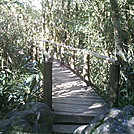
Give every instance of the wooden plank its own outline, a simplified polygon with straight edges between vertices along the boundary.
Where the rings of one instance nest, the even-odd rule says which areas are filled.
[[[75,109],[75,110],[68,108],[63,108],[59,110],[59,107],[57,108],[54,107],[54,109],[53,107],[54,111],[61,112],[67,112],[74,113],[78,114],[76,113],[80,114],[78,113],[82,114],[86,114],[90,116],[90,114],[94,114],[94,115],[99,113],[102,112],[100,113],[104,112],[104,109],[100,109],[88,110],[88,108],[86,109],[87,108],[83,109],[79,109],[81,108],[77,109],[79,108]]]
[[[64,90],[65,89],[72,89],[69,91],[80,90],[78,91],[83,91],[84,92],[85,91],[86,93],[86,88],[82,87],[84,86],[79,83],[81,82],[75,81],[71,81],[67,80],[67,81],[62,79],[62,81],[61,79],[59,83],[58,81],[59,85],[57,85],[57,83],[52,85],[55,87],[56,87],[60,88]],[[62,82],[63,80],[63,84]],[[55,91],[54,89],[53,91]],[[95,93],[95,92],[94,91],[94,93]]]
[[[83,107],[79,107],[71,106],[67,105],[69,106],[64,105],[66,106],[61,105],[63,106],[57,105],[55,106],[53,106],[54,111],[66,112],[75,113],[82,113],[83,114],[84,113],[89,115],[92,114],[97,114],[101,112],[102,112],[108,108],[106,107],[102,107],[104,108],[101,107],[97,108]]]
[[[95,99],[98,98],[99,100],[99,98],[103,100],[102,97],[101,97],[94,93],[89,93],[85,94],[85,93],[79,91],[79,89],[77,92],[63,91],[65,90],[60,91],[58,90],[53,93],[55,93],[59,92],[60,93],[56,96],[53,96],[53,98],[58,98],[56,97],[61,98],[71,98],[69,99],[74,98],[79,98],[80,101],[80,99],[84,99],[84,98],[86,99],[90,98],[89,99],[94,97]]]
[[[68,89],[69,90],[63,89],[60,90],[58,89],[54,91],[53,94],[53,98],[59,97],[57,98],[61,97],[59,98],[66,97],[75,97],[76,98],[81,97],[85,98],[83,97],[94,97],[97,98],[95,97],[100,98],[102,97],[98,96],[98,94],[94,92],[86,93],[84,91],[78,90],[73,90],[71,91]],[[57,96],[54,95],[57,93]]]
[[[61,91],[58,92],[57,90],[55,93],[54,92],[52,97],[54,100],[60,98],[58,99],[63,99],[61,98],[66,99],[67,98],[71,100],[71,98],[73,98],[77,100],[77,99],[80,100],[84,100],[85,99],[87,100],[90,99],[88,100],[93,99],[99,99],[104,101],[100,96],[94,95],[88,95],[90,96],[86,95],[79,94],[75,94],[71,93],[73,94],[69,93],[71,94],[67,93],[69,94],[65,93],[64,93]]]
[[[83,99],[102,99],[103,101],[102,97],[101,97],[97,95],[90,95],[92,94],[88,95],[76,94],[75,94],[71,96],[70,94],[65,95],[67,94],[57,94],[60,92],[56,91],[57,92],[53,93],[53,97],[52,95],[53,99],[62,98],[75,98],[80,100]]]
[[[70,112],[77,113],[100,113],[98,112],[104,111],[104,107],[102,108],[92,108],[92,109],[88,107],[77,107],[73,109],[74,108],[70,106],[66,107],[68,106],[64,107],[58,106],[57,105],[53,107],[54,111],[63,111],[68,112],[72,113]],[[74,105],[74,107],[75,107],[75,106]]]
[[[74,115],[69,115],[58,113],[54,113],[53,120],[54,124],[58,123],[62,124],[62,123],[66,124],[64,123],[71,124],[82,124],[80,125],[85,124],[89,124],[90,122],[95,116],[88,116]]]
[[[57,134],[62,134],[60,133],[65,134],[73,134],[74,131],[79,127],[81,126],[79,125],[64,125],[54,124],[53,127],[53,132]],[[84,125],[83,128],[87,126],[88,125]]]
[[[68,112],[64,111],[58,111],[54,110],[53,113],[54,114],[66,115],[67,117],[69,115],[74,116],[93,116],[94,117],[98,114],[94,113],[90,113],[90,115],[88,113],[84,113],[78,112],[80,113],[74,112],[70,112],[66,111]]]
[[[95,102],[97,103],[93,102],[90,102],[88,106],[88,104],[82,104],[70,103],[72,104],[68,103],[53,103],[53,107],[59,107],[64,108],[65,107],[75,109],[75,108],[79,108],[83,109],[88,107],[89,111],[91,109],[95,109],[100,108],[107,107],[109,106],[105,103],[101,103]],[[82,101],[81,103],[83,103]]]
[[[71,103],[72,104],[68,103],[53,103],[53,107],[57,107],[55,106],[63,108],[65,107],[68,107],[73,109],[78,108],[87,108],[87,106],[89,110],[92,109],[101,108],[109,106],[105,103],[101,103],[97,102],[96,103],[94,102],[90,102],[88,106],[88,104],[83,105],[85,104],[81,104]]]
[[[98,103],[99,105],[100,103],[102,106],[106,105],[102,102],[101,104],[100,101],[97,102],[96,100],[96,103],[94,99],[94,102],[92,101],[87,102],[81,101],[82,102],[78,101],[80,102],[76,101],[68,101],[70,100],[67,101],[63,100],[65,101],[59,100],[56,101],[53,101],[53,106],[58,105],[58,104],[62,106],[63,105],[68,105],[66,106],[70,105],[74,105],[76,107],[83,105],[83,107],[86,106],[92,106]]]
[[[54,85],[53,83],[53,88],[55,88],[55,87],[59,89],[61,88],[61,90],[65,90],[66,88],[66,90],[70,89],[70,91],[78,91],[83,92],[83,94],[91,93],[98,94],[94,91],[96,90],[91,89],[87,89],[86,85],[85,87],[83,87],[85,86],[78,81],[74,81],[76,82],[70,81],[71,82],[67,81],[63,81],[65,82],[63,84],[62,82],[57,80],[58,82],[57,81]],[[55,91],[55,90],[56,89],[52,90]],[[56,84],[59,83],[58,85]]]
[[[72,96],[68,95],[56,95],[54,96],[53,94],[53,99],[62,98],[75,98],[81,100],[82,99],[102,99],[104,101],[102,98],[103,97],[101,97],[97,95],[92,94],[94,95],[90,94],[90,95],[79,94],[76,94]],[[55,92],[55,94],[56,94],[56,93]]]
[[[81,80],[77,78],[69,79],[71,78],[64,78],[64,81],[63,79],[59,77],[60,78],[56,77],[53,77],[53,80],[57,80],[57,81],[53,81],[53,85],[54,84],[58,81],[60,81],[61,83],[65,81],[70,82],[76,82]]]
[[[59,110],[54,110],[54,113],[62,114],[67,116],[68,115],[82,116],[94,116],[94,117],[98,115],[99,114],[104,112],[104,110],[100,110],[100,111],[95,113],[94,111],[86,111],[82,112],[76,111],[78,112],[74,111],[64,110],[57,111]]]
[[[72,86],[68,84],[66,85],[60,85],[58,84],[53,87],[53,91],[54,93],[58,91],[59,91],[60,94],[62,91],[63,95],[67,95],[71,94],[76,95],[74,94],[79,95],[85,95],[87,94],[83,91],[86,90],[84,88],[80,88],[81,90],[74,88],[71,90]],[[95,93],[91,93],[91,94],[96,95]],[[78,88],[79,88],[79,87],[78,86]]]
[[[53,98],[53,102],[61,102],[61,103],[63,102],[66,103],[64,102],[68,103],[73,104],[71,103],[80,104],[89,104],[89,106],[91,102],[91,104],[96,103],[105,103],[105,101],[103,99],[95,97],[96,96],[92,96],[95,98],[79,98],[75,97],[77,98],[73,97],[67,97],[63,98],[65,97],[59,98]]]

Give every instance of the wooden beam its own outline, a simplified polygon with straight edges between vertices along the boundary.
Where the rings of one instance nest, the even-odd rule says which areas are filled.
[[[62,44],[58,44],[58,43],[46,40],[34,40],[37,41],[41,41],[46,42],[59,46],[61,46],[68,49],[81,52],[86,53],[88,53],[92,55],[97,58],[105,60],[116,65],[119,65],[118,61],[116,59],[108,57],[108,56],[98,54],[94,52],[89,51],[85,49],[82,49],[71,47],[71,45],[69,46]]]
[[[46,61],[45,63],[44,61],[44,66],[43,75],[44,79],[43,77],[43,84],[44,98],[44,102],[48,105],[51,110],[52,108],[52,62]]]
[[[87,86],[92,86],[93,84],[90,79],[90,55],[87,53],[83,54],[84,56],[84,64],[83,62],[84,65],[83,70],[82,74],[83,73],[82,75],[83,77],[87,82],[86,81]]]
[[[109,93],[110,101],[110,107],[117,107],[118,105],[118,99],[119,85],[120,70],[120,66],[118,65],[112,65],[114,64],[110,65],[110,89]]]

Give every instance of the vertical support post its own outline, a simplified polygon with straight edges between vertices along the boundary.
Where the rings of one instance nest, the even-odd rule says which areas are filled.
[[[57,46],[54,46],[54,54],[53,56],[56,60],[57,50]]]
[[[35,60],[36,60],[36,48],[33,44],[32,56],[32,59]],[[36,42],[38,41],[34,42],[35,46],[37,43]]]
[[[61,61],[60,59],[61,65],[61,66],[64,65],[64,61],[65,63],[64,58],[64,47],[61,47],[61,53],[60,57]]]
[[[118,105],[118,94],[119,90],[118,92],[119,87],[119,83],[120,71],[120,66],[119,65],[115,65],[111,64],[110,67],[110,89],[109,93],[110,101],[110,107],[117,107]]]
[[[35,51],[35,60],[38,61],[38,50],[36,46]]]
[[[37,62],[37,47],[36,45],[35,48],[35,59]],[[36,44],[37,46],[37,41],[36,40]]]
[[[75,69],[75,51],[72,50],[71,52],[71,56],[70,65],[72,69]]]
[[[83,72],[83,76],[88,82],[89,76],[88,77],[89,70],[89,55],[87,53],[83,53],[84,55],[84,61]]]
[[[57,61],[58,59],[59,48],[56,44],[56,51],[57,49],[56,56]]]
[[[1,67],[3,71],[4,68],[4,60],[2,56]]]
[[[47,53],[49,50],[49,46],[48,42],[45,42],[45,49]]]
[[[57,59],[60,60],[61,56],[60,58],[61,52],[61,46],[57,46]]]
[[[43,52],[43,60],[46,61],[46,57],[45,52],[46,52],[45,47],[45,42],[43,40],[43,48],[44,48],[42,52]]]
[[[93,85],[90,79],[90,64],[89,66],[90,62],[90,55],[87,53],[83,53],[84,55],[84,64],[83,68],[82,73],[83,78],[87,85],[88,86],[89,86]]]
[[[39,42],[36,42],[35,55],[35,60],[38,61],[39,61],[39,49],[38,45],[39,47]]]
[[[44,97],[44,102],[48,105],[51,110],[52,110],[52,62],[46,61],[45,63],[44,61],[44,66],[43,75],[44,79],[43,77],[43,83]]]

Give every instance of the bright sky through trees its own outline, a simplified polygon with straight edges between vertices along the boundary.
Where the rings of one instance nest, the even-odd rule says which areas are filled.
[[[33,1],[33,5],[36,6],[37,9],[41,9],[41,5],[40,2],[42,1],[38,0],[31,0]]]
[[[31,0],[33,7],[34,5],[37,9],[41,9],[41,3],[40,5],[41,0]],[[28,3],[29,0],[18,0],[23,3]]]

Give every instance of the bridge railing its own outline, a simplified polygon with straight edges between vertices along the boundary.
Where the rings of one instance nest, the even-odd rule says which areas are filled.
[[[54,42],[46,40],[35,40],[35,45],[36,51],[38,48],[38,51],[43,53],[45,60],[49,59],[52,57],[53,57],[61,62],[61,65],[64,65],[71,69],[74,73],[78,75],[87,85],[88,86],[92,86],[100,88],[101,86],[101,89],[99,93],[104,92],[102,91],[109,93],[109,97],[108,99],[110,103],[110,106],[117,106],[118,104],[118,98],[119,78],[119,66],[118,61],[115,60],[115,59],[102,55],[89,51],[85,49],[80,49],[65,45],[66,44],[61,44]],[[98,80],[98,79],[102,79],[102,82],[100,84]],[[43,46],[39,47],[39,45],[41,42]],[[103,66],[104,68],[104,70],[100,67],[98,66]],[[36,59],[39,59],[37,55],[36,53]],[[105,70],[105,75],[103,71]],[[105,78],[105,80],[103,80],[104,76]],[[108,90],[110,91],[105,91]],[[94,79],[93,77],[94,75]]]

